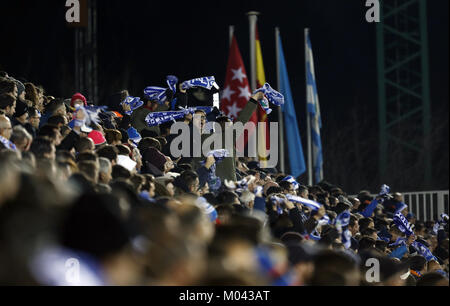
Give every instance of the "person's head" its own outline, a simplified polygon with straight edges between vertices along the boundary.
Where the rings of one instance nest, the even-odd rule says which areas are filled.
[[[93,161],[82,161],[78,163],[78,166],[79,172],[85,175],[87,179],[89,179],[93,184],[97,184],[98,182],[99,172],[99,168],[98,163],[97,163]]]
[[[323,251],[316,255],[314,261],[314,271],[311,283],[312,286],[358,286],[360,282],[360,272],[356,263],[351,257],[341,252],[326,250],[328,251]]]
[[[435,272],[431,272],[433,273],[428,273],[424,275],[418,280],[416,285],[419,287],[438,287],[436,286],[448,287],[449,285],[449,279],[442,275],[442,274]]]
[[[120,131],[116,130],[105,129],[105,138],[109,145],[118,145],[122,143],[122,135]]]
[[[88,137],[82,137],[84,138],[80,138],[76,143],[75,141],[75,148],[76,152],[80,154],[83,153],[93,153],[95,149],[95,145],[92,139]]]
[[[279,184],[280,188],[282,189],[282,193],[287,194],[295,195],[296,192],[293,184],[287,181],[281,181]]]
[[[71,105],[72,108],[75,108],[83,106],[87,106],[87,100],[84,95],[83,95],[80,93],[76,93],[76,94],[72,96],[70,105]]]
[[[366,229],[367,228],[375,228],[375,226],[374,222],[372,218],[364,218],[360,220],[359,221],[360,231],[362,231]]]
[[[0,111],[3,111],[4,114],[10,117],[12,117],[14,115],[16,106],[16,99],[12,94],[8,93],[2,93],[4,94],[0,94]]]
[[[35,108],[30,108],[28,109],[29,117],[29,122],[33,128],[38,129],[40,124],[41,115],[39,111]]]
[[[97,155],[93,153],[85,152],[86,153],[81,153],[77,155],[76,160],[77,164],[78,163],[85,161],[90,161],[94,162],[98,164],[98,157]]]
[[[356,216],[352,215],[351,215],[349,223],[349,227],[348,228],[350,231],[353,237],[355,237],[357,233],[358,233],[360,228],[359,225],[358,218]]]
[[[67,119],[65,116],[59,115],[55,115],[51,117],[50,117],[47,122],[48,124],[56,126],[59,128],[60,128],[63,126],[68,124]]]
[[[150,197],[153,198],[155,197],[155,178],[153,175],[149,174],[143,174],[143,175],[145,179],[144,186],[143,184],[142,190],[147,191]]]
[[[48,124],[39,129],[38,135],[40,137],[47,138],[51,140],[55,146],[59,146],[61,143],[63,139],[59,129],[58,126]]]
[[[240,204],[239,197],[235,192],[229,191],[223,191],[217,196],[217,200],[220,205],[232,206],[233,205],[238,205]]]
[[[297,192],[299,196],[303,198],[308,199],[309,195],[309,191],[307,186],[301,185],[300,185],[298,190]],[[322,203],[325,204],[327,203]]]
[[[107,185],[108,184],[109,184],[112,179],[112,166],[110,161],[109,160],[109,159],[102,157],[100,157],[99,160],[99,183]]]
[[[33,106],[38,106],[40,103],[39,92],[34,84],[30,83],[25,83],[24,86],[25,89],[24,94],[24,98],[27,100],[31,101]],[[25,99],[20,99],[23,100]]]
[[[132,176],[130,171],[123,167],[119,165],[114,165],[112,168],[112,176],[113,180],[122,179],[130,179],[131,177]]]
[[[119,155],[130,156],[131,152],[131,151],[127,146],[123,145],[117,145],[116,147],[118,151],[118,153]]]
[[[419,255],[415,255],[409,259],[410,269],[414,271],[419,272],[423,274],[427,272],[427,261],[424,256]]]
[[[61,99],[55,99],[47,105],[46,112],[50,114],[50,116],[59,115],[66,116],[67,114],[66,107],[63,100]]]
[[[16,106],[15,110],[14,117],[19,123],[23,125],[27,124],[29,120],[28,107],[26,103],[18,100],[16,102]]]
[[[0,78],[0,95],[3,94],[10,94],[14,97],[17,98],[18,96],[18,89],[16,84],[17,83],[12,80],[7,78]]]
[[[193,194],[197,194],[200,186],[200,183],[199,178],[196,172],[192,171],[185,171],[181,174],[180,179],[185,182],[186,186],[188,192]]]
[[[415,225],[414,231],[415,231],[416,236],[420,236],[423,237],[426,233],[426,228],[424,223],[422,222],[417,222]]]
[[[13,130],[12,135],[10,140],[14,143],[19,151],[23,152],[28,150],[30,146],[33,139],[31,135],[26,131],[26,129],[21,126],[15,126]]]
[[[367,237],[373,238],[376,241],[378,239],[377,230],[376,230],[372,228],[367,228],[362,231],[361,230],[361,235]]]
[[[389,234],[393,237],[391,237],[391,241],[393,242],[397,241],[397,239],[404,236],[403,232],[396,226],[394,225],[395,226],[391,226],[389,230]]]
[[[151,148],[154,148],[161,152],[162,149],[161,144],[157,139],[149,137],[145,137],[147,138],[142,139],[138,145],[138,148],[142,155],[147,149]]]
[[[46,138],[43,138],[39,137],[33,141],[31,146],[30,148],[30,152],[31,152],[35,155],[36,159],[44,159],[55,160],[56,152],[55,146],[54,145],[52,141]]]
[[[207,117],[205,112],[201,110],[199,110],[194,113],[193,121],[193,125],[202,132],[204,128],[205,128],[207,120]]]
[[[118,152],[116,147],[108,145],[109,146],[105,146],[97,150],[97,153],[98,157],[102,157],[106,158],[110,161],[113,166],[117,164]]]
[[[11,138],[12,132],[13,132],[11,123],[9,119],[9,118],[4,115],[0,115],[0,136],[1,136],[9,140]]]
[[[376,240],[371,237],[363,237],[359,242],[359,247],[358,252],[360,253],[366,250],[374,249],[376,245]]]
[[[137,174],[133,174],[129,180],[133,186],[136,193],[136,194],[140,194],[142,192],[142,188],[145,182],[145,178],[143,175]]]

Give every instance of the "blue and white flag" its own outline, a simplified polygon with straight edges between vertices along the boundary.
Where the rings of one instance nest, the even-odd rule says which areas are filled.
[[[158,126],[164,123],[183,119],[187,114],[193,114],[198,110],[202,110],[206,112],[206,114],[208,114],[212,112],[213,108],[211,107],[193,107],[195,108],[190,108],[180,111],[176,111],[162,112],[152,113],[148,114],[148,115],[145,120],[148,126],[151,127]]]
[[[297,196],[289,195],[290,194],[286,195],[286,196],[289,201],[296,203],[301,204],[315,211],[315,210],[319,210],[322,205],[321,204],[311,200],[302,198]]]
[[[278,66],[279,70],[278,73],[280,77],[279,83],[280,83],[279,89],[285,98],[285,104],[281,107],[284,115],[284,125],[285,135],[285,139],[281,139],[286,145],[290,159],[289,163],[290,167],[290,171],[289,173],[297,177],[305,173],[307,169],[306,166],[301,136],[299,127],[300,123],[297,117],[296,108],[295,106],[296,102],[293,97],[287,67],[286,61],[282,44],[281,36],[278,34],[278,43],[279,49]]]
[[[318,183],[323,180],[323,157],[321,137],[321,133],[322,123],[320,107],[315,73],[313,53],[309,33],[309,29],[305,30],[306,48],[305,53],[306,51],[307,97],[308,113],[309,113],[311,128],[311,135],[308,136],[312,138],[312,147],[313,165],[314,173],[315,183]]]
[[[191,80],[183,82],[181,86],[183,90],[187,90],[196,87],[200,87],[208,90],[212,90],[214,88],[219,89],[219,87],[216,82],[215,77],[211,76],[213,77],[208,77],[198,78]]]

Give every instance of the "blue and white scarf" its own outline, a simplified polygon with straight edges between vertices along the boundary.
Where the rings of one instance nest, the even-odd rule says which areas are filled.
[[[321,204],[311,200],[302,198],[297,196],[289,195],[290,194],[286,195],[286,196],[289,201],[296,203],[301,204],[315,211],[320,209],[321,205],[322,206]]]
[[[396,242],[393,243],[389,245],[389,247],[402,246],[402,245],[406,246],[406,242],[407,240],[408,239],[404,238],[401,237],[397,239]]]
[[[424,257],[425,257],[428,262],[432,260],[436,260],[437,262],[437,259],[432,253],[426,246],[419,242],[416,241],[411,244],[411,245],[418,253],[420,255]]]
[[[167,76],[166,80],[169,87],[170,88],[166,88],[151,86],[147,87],[144,89],[144,93],[147,98],[153,101],[156,101],[161,105],[167,102],[168,97],[167,96],[167,90],[170,89],[175,95],[177,91],[176,85],[178,84],[178,78],[175,76]]]
[[[290,183],[294,186],[294,190],[298,190],[300,185],[293,176],[289,176],[284,179],[281,181],[285,181]]]
[[[224,159],[230,156],[230,154],[228,150],[224,149],[219,149],[221,150],[216,150],[212,151],[207,154],[207,157],[214,156],[215,160],[215,164],[211,166],[208,176],[208,183],[210,190],[215,191],[219,190],[222,184],[222,182],[220,178],[216,176],[216,172],[217,164],[221,163]],[[204,161],[199,164],[203,165],[207,162]]]
[[[414,233],[409,222],[407,220],[401,213],[397,213],[394,217],[393,220],[395,224],[399,229],[401,232],[405,233],[408,237],[412,235]]]
[[[83,121],[75,119],[75,126],[79,126],[76,124],[80,124],[88,126],[93,125],[91,124],[100,125],[100,120],[99,114],[104,108],[102,107],[93,107],[77,106],[76,108],[76,112],[83,110],[85,117]]]
[[[381,187],[381,190],[379,194],[379,196],[385,196],[389,195],[390,191],[390,187],[385,184]]]
[[[208,216],[210,220],[210,221],[214,223],[218,218],[218,214],[216,210],[205,198],[201,197],[199,197],[196,202],[196,205],[203,210],[204,214]]]
[[[132,110],[128,111],[124,113],[131,116],[134,111],[144,105],[144,102],[139,99],[141,98],[137,97],[134,97],[130,96],[126,98],[125,99],[122,103],[128,105],[131,109]]]
[[[216,82],[215,77],[211,76],[213,77],[208,77],[198,78],[191,80],[183,82],[181,86],[183,90],[187,90],[196,87],[200,87],[208,90],[212,90],[214,88],[219,89],[219,87]]]
[[[165,88],[149,86],[144,89],[144,93],[147,98],[153,101],[157,101],[160,105],[164,104],[167,100],[167,92],[166,94],[167,89]]]
[[[433,231],[435,235],[437,235],[439,230],[444,227],[447,223],[449,219],[449,216],[446,214],[441,214],[440,219],[438,222],[436,222],[433,228]]]
[[[151,127],[158,126],[167,122],[180,120],[184,118],[188,114],[193,114],[197,111],[200,110],[205,111],[206,115],[212,112],[213,108],[211,107],[192,107],[194,108],[190,108],[180,111],[175,111],[163,112],[151,113],[147,116],[145,120],[148,126]]]
[[[177,77],[175,76],[169,75],[171,76],[167,76],[167,83],[169,87],[169,89],[171,89],[174,94],[177,92],[177,88],[176,85],[177,85],[179,81]]]
[[[263,87],[257,90],[256,90],[254,94],[261,92],[264,94],[265,98],[260,101],[259,101],[262,108],[263,108],[267,115],[269,115],[272,111],[269,105],[269,102],[275,105],[276,106],[280,106],[284,105],[285,101],[285,99],[283,95],[275,90],[267,83],[263,86]]]
[[[4,148],[9,149],[15,151],[17,150],[17,149],[14,143],[13,143],[9,140],[0,135],[0,143],[1,143],[6,147]]]
[[[351,247],[351,233],[348,229],[348,228],[350,221],[350,216],[351,216],[349,211],[345,211],[336,217],[336,218],[333,222],[337,229],[341,235],[341,240],[345,248],[348,249]]]

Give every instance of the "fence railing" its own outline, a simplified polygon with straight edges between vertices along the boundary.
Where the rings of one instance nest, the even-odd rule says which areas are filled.
[[[424,221],[437,221],[442,213],[449,214],[449,190],[445,191],[416,192],[404,193],[403,195],[405,203],[409,206],[409,210],[416,215],[417,220]]]
[[[417,220],[425,222],[428,221],[435,221],[439,220],[439,216],[443,213],[449,214],[449,190],[445,191],[414,192],[403,193],[404,202],[409,206],[409,211],[415,214]],[[377,195],[373,195],[374,197]]]

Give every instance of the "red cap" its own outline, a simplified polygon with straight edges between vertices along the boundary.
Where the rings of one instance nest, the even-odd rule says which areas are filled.
[[[96,130],[93,130],[88,136],[88,138],[92,139],[95,145],[101,145],[107,142],[105,138],[101,132]]]
[[[85,97],[85,96],[80,93],[76,93],[76,94],[72,96],[71,103],[71,107],[74,107],[74,102],[77,100],[81,100],[83,101],[85,106],[87,106],[87,101]]]

